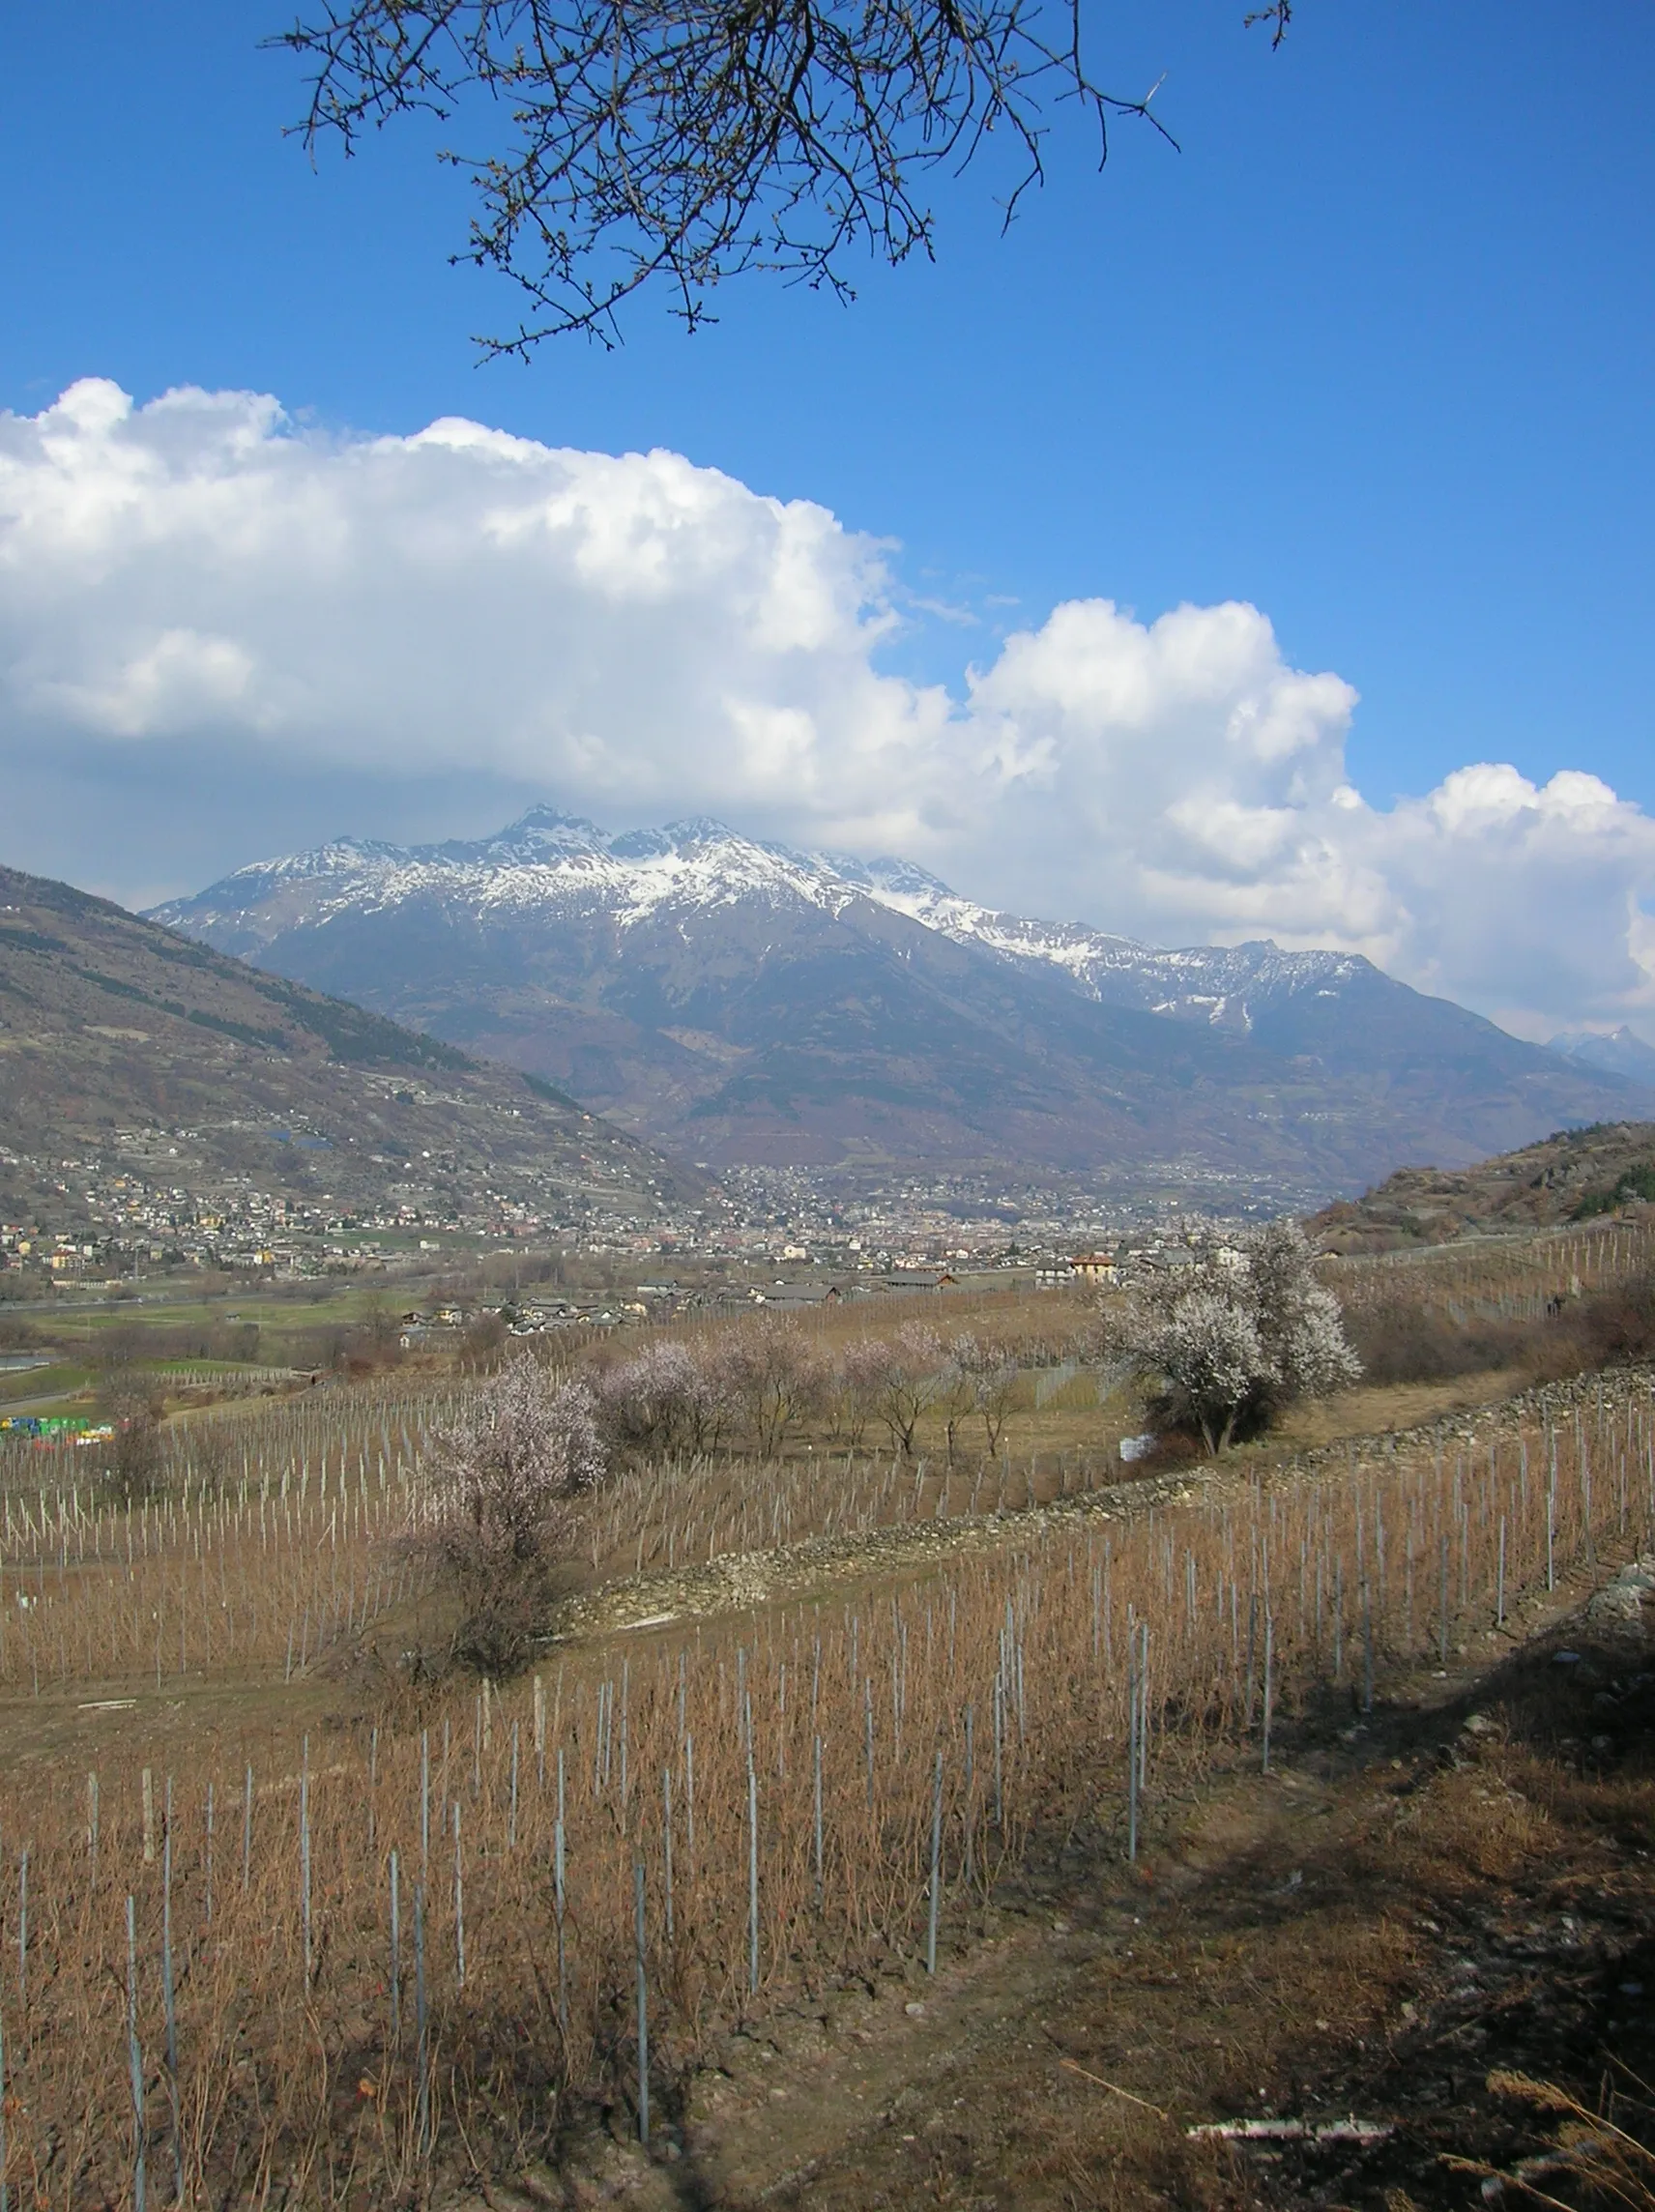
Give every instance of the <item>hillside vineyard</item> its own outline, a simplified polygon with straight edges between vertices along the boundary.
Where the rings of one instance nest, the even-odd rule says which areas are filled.
[[[1591,1576],[1601,1554],[1655,1544],[1655,1423],[1647,1376],[1541,1392],[1476,1435],[1411,1435],[1250,1481],[1223,1481],[1031,1528],[1027,1542],[841,1602],[789,1605],[556,1657],[506,1698],[483,1685],[407,1722],[301,1745],[297,1762],[225,1764],[210,1740],[142,1735],[82,1776],[38,1773],[14,1790],[0,1900],[16,1947],[1,1994],[8,2171],[38,2172],[68,2156],[80,2195],[142,2201],[141,2168],[165,2195],[240,2199],[322,2168],[401,2195],[507,2098],[604,2084],[645,2127],[650,2068],[662,2085],[728,2025],[849,1971],[906,1957],[925,1973],[968,1936],[996,1881],[1054,1822],[1136,1856],[1166,1795],[1221,1763],[1259,1762],[1329,1695],[1370,1708],[1389,1678],[1522,1615],[1525,1603]],[[382,1525],[394,1470],[364,1450],[302,1477],[299,1520],[269,1470],[144,1514],[142,1541],[211,1613],[233,1543],[276,1556]],[[79,1670],[71,1623],[14,1601],[93,1572],[121,1578],[132,1534],[102,1524],[85,1558],[77,1516],[62,1492],[11,1515],[5,1540],[9,1663]]]

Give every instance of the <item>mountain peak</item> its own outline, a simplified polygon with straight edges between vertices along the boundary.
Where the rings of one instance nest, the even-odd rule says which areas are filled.
[[[753,842],[741,837],[727,825],[713,817],[700,816],[672,822],[659,833],[671,842],[673,848],[682,850],[688,847],[740,843],[744,845]]]
[[[236,869],[226,881],[231,884],[275,883],[287,879],[334,874],[347,875],[404,858],[400,848],[384,841],[338,835],[304,853],[255,860]]]
[[[1655,1049],[1623,1024],[1611,1033],[1579,1031],[1562,1033],[1550,1040],[1550,1049],[1579,1065],[1604,1070],[1647,1086],[1655,1086]]]
[[[887,855],[866,859],[836,852],[825,852],[818,858],[845,881],[855,887],[896,897],[919,897],[929,899],[953,899],[956,893],[938,877],[914,862]]]
[[[450,840],[434,849],[441,854],[466,859],[486,855],[509,859],[527,856],[604,851],[610,840],[600,828],[586,818],[566,814],[549,805],[537,804],[493,835],[473,841]]]
[[[1576,1120],[1621,1118],[1652,1103],[1629,1071],[1571,1064],[1439,1000],[1425,999],[1345,951],[1285,951],[1266,942],[1158,950],[1080,922],[1034,919],[974,903],[910,860],[793,850],[702,816],[612,835],[581,818],[537,805],[492,838],[408,850],[345,843],[217,885],[160,917],[209,943],[432,1029],[465,1050],[500,1056],[693,1156],[782,1166],[839,1161],[1052,1163],[1183,1180],[1188,1160],[1222,1185],[1284,1203],[1370,1180],[1409,1156],[1462,1161]]]

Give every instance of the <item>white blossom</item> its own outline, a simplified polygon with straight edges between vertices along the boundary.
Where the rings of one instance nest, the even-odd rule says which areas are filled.
[[[1128,1353],[1165,1381],[1170,1422],[1198,1428],[1211,1452],[1225,1448],[1244,1423],[1263,1421],[1276,1409],[1296,1399],[1326,1394],[1357,1380],[1361,1366],[1346,1338],[1339,1302],[1315,1277],[1315,1254],[1295,1222],[1280,1222],[1262,1230],[1240,1247],[1142,1284],[1124,1303],[1105,1308],[1104,1334],[1112,1348]]]
[[[523,1352],[471,1400],[458,1420],[438,1438],[418,1507],[421,1535],[456,1564],[475,1572],[540,1560],[566,1542],[575,1501],[601,1480],[607,1467],[593,1394],[583,1382],[552,1382],[532,1355]]]

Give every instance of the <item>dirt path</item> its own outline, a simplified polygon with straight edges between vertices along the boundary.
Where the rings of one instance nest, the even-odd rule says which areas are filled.
[[[548,1644],[582,1642],[760,1608],[774,1603],[808,1598],[851,1583],[888,1582],[910,1572],[928,1572],[943,1560],[972,1552],[1030,1543],[1058,1527],[1118,1519],[1188,1502],[1240,1477],[1226,1469],[1209,1466],[1109,1486],[1050,1504],[981,1516],[955,1515],[805,1540],[769,1550],[720,1555],[706,1562],[619,1579],[564,1602]]]
[[[837,2212],[921,2204],[1010,2212],[1158,2205],[1460,2206],[1479,2201],[1477,2181],[1443,2165],[1445,2153],[1504,2163],[1544,2141],[1544,2118],[1484,2087],[1495,2065],[1569,2081],[1595,2099],[1607,2069],[1655,2081],[1655,1701],[1650,1642],[1636,1598],[1556,1617],[1492,1661],[1402,1683],[1364,1726],[1333,1705],[1283,1746],[1273,1775],[1232,1770],[1157,1808],[1146,1857],[1130,1871],[1099,1837],[1058,1837],[966,1920],[952,1914],[937,1977],[915,1962],[746,2025],[679,2089],[647,2161],[626,2139],[632,2115],[616,2110],[526,2184],[540,2203]],[[1236,2117],[1353,2113],[1389,2131],[1372,2144],[1232,2146],[1189,2138],[1190,2125]]]

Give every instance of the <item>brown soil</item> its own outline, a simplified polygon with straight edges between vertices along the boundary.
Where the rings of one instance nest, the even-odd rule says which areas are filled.
[[[1155,2205],[1443,2207],[1479,2203],[1479,2179],[1444,2163],[1450,2157],[1502,2167],[1548,2144],[1548,2116],[1486,2086],[1495,2068],[1559,2081],[1637,2133],[1655,2118],[1644,2083],[1655,2082],[1654,1664],[1644,1624],[1575,1616],[1489,1660],[1395,1686],[1392,1702],[1364,1721],[1333,1703],[1278,1750],[1273,1774],[1231,1770],[1156,1808],[1147,1852],[1134,1870],[1101,1837],[1057,1836],[965,1926],[953,1925],[935,1980],[916,1962],[747,2026],[680,2084],[647,2160],[628,2139],[631,2112],[593,2115],[525,2185],[542,2203],[798,2208],[828,2212],[921,2205],[1029,2212]],[[1391,2131],[1373,2143],[1236,2145],[1188,2136],[1201,2123],[1270,2115],[1323,2121],[1351,2114]],[[1553,2178],[1553,2202],[1588,2202]]]

